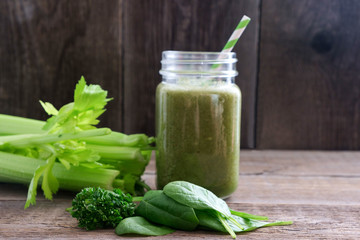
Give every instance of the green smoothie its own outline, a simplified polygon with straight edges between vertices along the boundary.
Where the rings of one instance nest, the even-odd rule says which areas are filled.
[[[239,170],[240,132],[240,120],[241,94],[239,89],[235,84],[227,83],[214,84],[209,86],[183,84],[160,83],[157,89],[156,96],[156,131],[158,152],[156,156],[157,176],[157,188],[162,189],[169,181],[184,180],[204,187],[212,191],[219,197],[227,197],[237,189]]]

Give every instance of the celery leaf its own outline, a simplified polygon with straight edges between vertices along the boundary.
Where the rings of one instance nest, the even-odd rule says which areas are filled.
[[[42,106],[46,112],[47,113],[50,115],[57,115],[58,113],[58,111],[52,104],[48,102],[44,102],[40,100],[41,101],[39,101]]]
[[[59,187],[59,184],[57,180],[53,174],[52,171],[53,166],[55,162],[56,157],[55,156],[51,156],[47,161],[46,167],[43,173],[43,179],[42,184],[41,186],[45,196],[47,199],[52,200],[52,193],[56,193]]]
[[[41,103],[43,107],[48,114],[53,115],[42,128],[52,133],[70,133],[95,128],[94,126],[99,123],[98,117],[105,111],[104,107],[111,98],[107,98],[107,91],[103,90],[99,85],[86,85],[86,82],[83,75],[76,86],[74,96],[74,102],[65,105],[58,110],[49,103]]]
[[[29,207],[31,205],[29,204],[35,205],[36,203],[37,188],[39,179],[45,170],[46,169],[46,165],[41,165],[43,166],[39,166],[34,173],[33,177],[30,183],[28,191],[27,198],[24,208],[25,209]]]

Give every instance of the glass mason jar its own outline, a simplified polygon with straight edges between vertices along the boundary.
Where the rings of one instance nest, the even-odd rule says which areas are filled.
[[[160,72],[163,81],[158,85],[156,92],[156,143],[158,150],[156,156],[157,180],[157,186],[160,190],[169,182],[179,180],[188,181],[206,188],[213,192],[218,196],[225,198],[235,191],[238,184],[240,144],[240,126],[241,94],[240,90],[234,83],[234,79],[237,75],[236,66],[236,53],[164,51],[162,55],[162,68]]]

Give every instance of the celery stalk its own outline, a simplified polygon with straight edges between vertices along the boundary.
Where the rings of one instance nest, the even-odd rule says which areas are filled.
[[[17,135],[6,137],[0,137],[0,147],[3,143],[12,147],[18,147],[16,148],[27,147],[33,145],[51,143],[60,141],[76,139],[88,137],[99,136],[109,134],[111,133],[111,130],[107,128],[101,128],[97,129],[93,129],[80,132],[76,133],[52,134],[47,134]]]
[[[122,175],[129,173],[136,175],[140,177],[143,173],[148,162],[143,156],[139,148],[126,147],[106,146],[87,144],[87,148],[91,149],[97,152],[101,156],[100,163],[114,166],[118,170],[120,171]]]
[[[43,132],[42,128],[46,122],[42,121],[26,118],[8,115],[2,114],[0,114],[0,134],[3,135],[25,134],[34,134],[45,133]]]
[[[117,132],[113,132],[109,135],[105,136],[93,137],[84,139],[87,143],[99,145],[122,146],[134,147],[147,146],[149,143],[149,137],[144,134],[136,134],[128,135],[121,133]]]
[[[119,159],[136,159],[142,156],[139,148],[126,147],[108,146],[103,146],[90,144],[86,144],[87,148],[91,149],[97,152],[102,158]]]
[[[101,158],[99,161],[101,164],[110,165],[114,167],[121,172],[122,176],[124,174],[130,173],[134,175],[136,175],[140,177],[143,173],[147,164],[147,162],[141,157],[142,158],[132,159],[121,159],[123,160],[115,159],[109,159]]]
[[[55,177],[58,179],[61,189],[76,191],[80,191],[82,188],[92,186],[98,186],[107,189],[113,189],[113,184],[116,178],[120,173],[119,171],[110,169],[96,168],[77,167],[73,166],[68,170],[60,163],[55,163],[52,171]],[[38,159],[26,157],[9,153],[1,152],[0,150],[0,181],[3,182],[29,184],[33,176],[35,171],[40,165],[44,165],[45,161]],[[40,180],[38,185],[42,185]]]
[[[42,128],[46,122],[44,121],[37,120],[26,118],[8,115],[0,114],[0,136],[4,135],[27,134],[40,134],[46,132]],[[146,146],[150,143],[154,142],[154,139],[149,137],[144,134],[134,134],[128,135],[118,132],[113,131],[109,135],[92,137],[88,137],[81,139],[91,144],[113,146],[122,146],[135,147]]]

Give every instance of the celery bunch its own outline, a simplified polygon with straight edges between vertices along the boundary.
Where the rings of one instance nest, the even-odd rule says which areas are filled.
[[[115,187],[133,195],[142,195],[149,187],[140,179],[150,159],[152,148],[150,144],[154,142],[154,138],[150,138],[143,134],[126,135],[118,132],[114,132],[107,128],[96,128],[95,125],[99,123],[98,117],[105,111],[104,106],[112,99],[107,98],[107,92],[98,85],[87,85],[83,76],[75,87],[74,102],[65,105],[58,110],[49,102],[40,102],[46,112],[51,116],[46,122],[30,119],[0,114],[0,181],[6,182],[29,183],[28,194],[25,209],[36,202],[37,186],[40,184],[46,198],[51,200],[53,194],[60,188],[77,191],[90,186],[99,186],[109,189]]]

